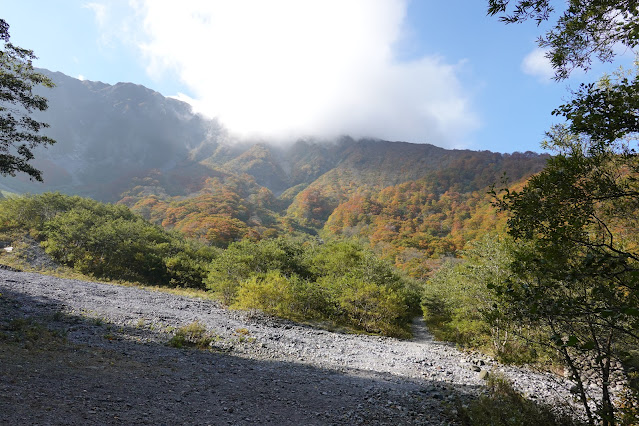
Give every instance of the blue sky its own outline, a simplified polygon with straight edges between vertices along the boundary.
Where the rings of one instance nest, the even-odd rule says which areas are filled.
[[[303,136],[331,137],[343,133],[457,148],[505,152],[538,150],[543,134],[556,119],[549,113],[568,97],[567,87],[576,87],[581,80],[595,80],[605,69],[599,66],[584,76],[581,72],[566,82],[556,83],[550,79],[548,63],[536,49],[536,39],[541,30],[533,22],[507,26],[485,15],[486,1],[469,0],[338,0],[235,0],[229,1],[85,0],[0,0],[1,17],[9,23],[12,43],[33,50],[39,58],[35,65],[81,78],[113,84],[122,81],[139,83],[163,94],[189,100],[200,112],[217,117],[234,133],[242,137],[288,140]]]

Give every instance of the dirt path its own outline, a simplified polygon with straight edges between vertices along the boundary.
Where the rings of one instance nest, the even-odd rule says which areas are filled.
[[[415,337],[410,342],[387,338],[334,333],[254,314],[226,310],[216,303],[135,288],[55,278],[36,274],[0,271],[0,318],[26,316],[46,319],[52,326],[64,330],[73,344],[47,352],[0,343],[0,423],[7,424],[399,424],[448,424],[442,404],[460,396],[477,394],[483,385],[479,369],[504,371],[521,390],[543,400],[551,400],[568,388],[568,384],[559,385],[551,377],[524,370],[502,367],[487,359],[481,359],[461,353],[450,345],[433,341],[420,319],[415,322]],[[171,331],[196,321],[219,336],[212,351],[183,350],[166,347]]]

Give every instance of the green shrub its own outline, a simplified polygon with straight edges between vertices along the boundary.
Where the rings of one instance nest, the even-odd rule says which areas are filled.
[[[0,202],[0,232],[20,232],[32,234],[40,241],[46,252],[58,262],[70,267],[81,273],[101,278],[135,281],[151,284],[204,288],[203,280],[207,274],[206,266],[215,256],[213,249],[187,241],[177,234],[167,232],[131,212],[126,206],[107,204],[84,198],[59,194],[46,193],[39,195],[11,198]]]
[[[488,289],[488,285],[499,285],[511,277],[510,263],[512,259],[512,242],[508,236],[489,234],[463,252],[463,258],[446,262],[431,278],[424,287],[422,295],[422,307],[426,324],[437,339],[455,342],[461,346],[490,352],[504,362],[517,364],[532,363],[555,363],[556,359],[547,348],[530,343],[541,330],[507,320],[500,312],[501,301]]]
[[[321,278],[316,281],[297,279],[293,279],[293,289],[295,296],[295,301],[296,311],[301,318],[326,320],[333,321],[339,320],[335,315],[336,311],[334,297],[322,283]]]
[[[172,241],[171,252],[163,259],[169,278],[169,282],[170,286],[206,289],[205,281],[209,273],[208,266],[213,259],[218,255],[218,250],[214,248],[195,241],[184,241],[175,236]]]
[[[209,273],[205,282],[208,289],[218,295],[225,304],[230,305],[234,302],[241,283],[253,276],[271,271],[280,271],[288,276],[295,274],[303,277],[309,275],[303,261],[304,250],[302,242],[283,238],[254,242],[247,240],[233,243],[216,258],[209,266]]]
[[[323,287],[331,289],[333,296],[338,297],[342,289],[355,286],[358,281],[371,284],[386,289],[399,297],[403,306],[401,320],[407,324],[411,321],[412,317],[421,313],[420,304],[420,297],[423,287],[415,281],[403,277],[390,263],[377,257],[373,252],[356,243],[343,241],[329,243],[315,248],[309,255],[307,261],[310,269],[319,281],[323,281]]]
[[[400,294],[391,288],[381,286],[371,282],[366,282],[358,278],[346,277],[341,281],[341,290],[337,299],[341,316],[349,323],[365,331],[402,337],[410,336],[410,332],[405,321],[404,321],[408,307]]]
[[[225,304],[244,309],[259,309],[274,315],[297,320],[321,320],[349,326],[364,331],[399,336],[407,336],[411,318],[419,308],[419,290],[410,282],[401,277],[389,264],[377,258],[373,253],[354,243],[341,242],[318,245],[313,242],[279,238],[275,240],[254,242],[244,241],[232,244],[212,262],[206,284]]]
[[[38,195],[30,195],[3,199],[0,203],[0,228],[4,231],[11,229],[18,229],[30,231],[37,238],[47,222],[55,217],[58,213],[68,211],[75,208],[95,206],[98,202],[77,196],[70,196],[55,192],[57,193],[46,193]]]
[[[280,271],[274,270],[263,274],[255,275],[240,283],[236,300],[233,307],[244,309],[259,309],[267,313],[275,315],[289,317],[295,310],[294,306],[295,296],[290,280],[283,276]]]
[[[188,325],[179,328],[173,337],[169,340],[168,345],[177,348],[191,348],[206,349],[210,348],[211,344],[219,339],[219,337],[212,333],[208,332],[205,326],[201,323],[196,321]]]
[[[314,283],[302,279],[296,275],[286,277],[280,271],[274,270],[264,274],[254,275],[250,278],[240,283],[238,292],[235,302],[232,306],[239,309],[258,309],[270,314],[285,318],[296,320],[322,319],[328,319],[330,315],[326,315],[326,293]]]
[[[148,282],[168,282],[168,275],[162,258],[170,251],[170,237],[162,230],[139,217],[119,215],[117,211],[95,211],[99,209],[75,208],[67,212],[59,213],[45,224],[43,233],[45,240],[42,244],[46,252],[59,261],[72,267],[82,273],[108,278]]]
[[[487,292],[485,284],[465,275],[467,266],[458,262],[447,262],[441,268],[428,282],[423,291],[422,306],[426,323],[437,339],[455,342],[463,346],[479,348],[489,346],[491,337],[491,327],[482,313],[482,309],[487,307],[491,301],[487,299]]]
[[[317,247],[311,252],[309,252],[308,267],[312,274],[316,276],[339,276],[344,274],[345,272],[359,270],[363,273],[361,266],[365,260],[365,256],[370,253],[366,252],[361,245],[351,242],[339,241],[341,242],[331,242]]]

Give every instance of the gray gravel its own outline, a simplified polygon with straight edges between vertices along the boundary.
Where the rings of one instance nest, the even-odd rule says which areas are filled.
[[[105,423],[200,424],[451,424],[444,414],[445,403],[478,395],[483,390],[485,374],[500,371],[511,379],[517,388],[532,398],[549,403],[569,399],[570,384],[555,376],[501,365],[479,354],[462,353],[449,344],[434,341],[419,319],[414,322],[415,337],[411,342],[382,337],[338,333],[271,318],[258,313],[227,310],[215,302],[131,287],[56,278],[38,274],[0,270],[0,292],[21,315],[52,318],[64,328],[71,342],[108,353],[113,367],[104,366],[78,379],[94,399],[80,403],[75,399],[64,400],[63,393],[82,393],[68,378],[54,378],[36,373],[33,380],[14,386],[0,381],[0,423],[12,423],[69,424]],[[181,350],[167,347],[166,343],[175,329],[199,321],[219,337],[211,351]],[[64,386],[54,394],[61,402],[49,410],[18,410],[20,399],[39,385],[51,400],[55,386]],[[141,375],[120,366],[135,362]]]

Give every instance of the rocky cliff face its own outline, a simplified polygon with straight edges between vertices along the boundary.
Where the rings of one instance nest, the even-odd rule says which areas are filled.
[[[125,180],[153,169],[168,170],[188,161],[192,152],[203,149],[203,145],[215,144],[221,130],[218,123],[193,113],[189,105],[180,101],[166,97],[142,86],[129,83],[110,85],[98,82],[81,81],[62,74],[39,70],[50,77],[57,86],[52,89],[44,89],[40,91],[49,101],[49,109],[37,117],[50,124],[45,133],[57,141],[53,147],[37,149],[35,165],[44,171],[45,184],[33,184],[20,177],[13,179],[3,179],[5,186],[19,192],[38,192],[48,190],[56,190],[87,195],[102,199],[116,199],[119,190],[126,186]]]

